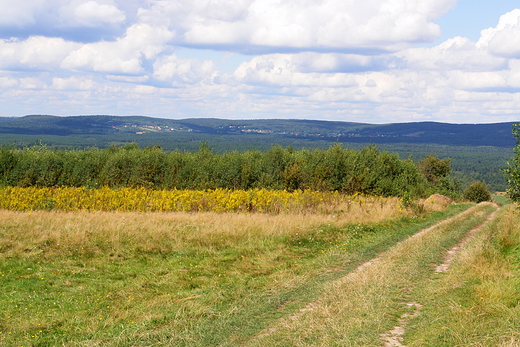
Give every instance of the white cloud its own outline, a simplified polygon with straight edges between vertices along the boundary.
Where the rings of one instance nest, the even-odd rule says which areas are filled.
[[[0,27],[8,26],[21,27],[27,25],[34,24],[35,20],[35,13],[44,9],[45,5],[45,0],[26,0],[18,2],[15,4],[11,1],[6,0],[2,0],[0,3]]]
[[[455,4],[456,0],[366,0],[362,2],[339,0],[306,1],[294,0],[245,0],[234,2],[227,0],[179,0],[177,1],[157,1],[148,9],[140,9],[139,14],[141,20],[149,23],[156,22],[169,25],[179,33],[178,39],[180,44],[213,47],[237,51],[266,52],[294,50],[364,52],[393,51],[415,42],[429,42],[440,36],[440,28],[433,22]]]
[[[121,82],[134,83],[143,83],[148,81],[149,80],[149,76],[145,75],[141,76],[137,76],[117,75],[106,75],[105,78],[111,81]]]
[[[502,75],[502,74],[494,72],[467,72],[455,71],[450,73],[450,85],[454,88],[462,90],[480,90],[478,89],[487,90],[494,89],[503,88],[507,87],[507,82]]]
[[[17,80],[7,77],[0,77],[0,88],[11,88],[17,85],[18,84]]]
[[[436,20],[455,4],[456,0],[236,0],[29,0],[1,11],[6,2],[0,1],[0,22],[9,12],[15,20],[6,19],[0,26],[17,26],[27,31],[16,39],[0,40],[0,99],[8,100],[7,107],[26,113],[84,114],[89,113],[140,114],[171,117],[209,116],[235,118],[258,117],[289,117],[381,122],[410,120],[485,121],[498,115],[501,120],[517,117],[520,106],[520,9],[510,12],[501,17],[496,27],[483,30],[481,39],[476,43],[464,37],[454,37],[434,47],[417,47],[417,43],[428,42],[440,35]],[[226,67],[227,74],[217,69],[232,52],[248,52],[251,57],[241,56]],[[226,52],[213,55],[213,49]]]
[[[41,79],[33,77],[25,77],[27,78],[23,78],[19,81],[21,89],[43,89],[47,87],[46,85]]]
[[[137,2],[142,3],[142,0],[30,0],[16,1],[1,0],[0,5],[0,38],[8,39],[12,37],[25,38],[32,36],[39,36],[60,37],[68,41],[83,42],[94,42],[103,39],[113,39],[125,31],[125,26],[135,22],[135,18],[138,7]],[[128,16],[125,11],[129,12]]]
[[[259,56],[254,58],[250,61],[241,64],[234,73],[234,77],[244,83],[256,85],[287,86],[343,86],[355,84],[355,75],[351,74],[335,72],[315,72],[321,69],[326,70],[339,70],[338,66],[342,59],[349,60],[341,55],[329,54],[316,54],[302,53],[300,54],[276,54]],[[355,59],[362,60],[360,66],[364,63],[363,58],[355,56]]]
[[[507,59],[494,56],[481,46],[476,45],[467,38],[461,37],[456,37],[446,41],[435,47],[429,48],[412,48],[395,54],[404,59],[407,63],[408,68],[413,69],[422,69],[444,71],[454,70],[473,71],[491,71],[507,68]]]
[[[210,79],[215,76],[216,70],[215,64],[212,61],[208,60],[203,61],[194,59],[180,59],[175,55],[160,57],[154,64],[154,76],[157,80],[170,82],[174,85],[178,85],[180,83],[192,83],[199,82],[203,80]]]
[[[130,50],[120,51],[116,44],[108,42],[101,42],[92,44],[85,45],[79,49],[72,52],[66,57],[60,67],[65,69],[91,71],[111,73],[136,74],[145,72],[141,66],[141,52]]]
[[[145,24],[136,24],[128,28],[125,36],[119,39],[115,42],[100,42],[84,45],[80,48],[70,53],[63,61],[61,65],[64,69],[104,72],[114,74],[118,73],[127,74],[141,74],[145,72],[142,66],[142,59],[154,59],[159,53],[165,49],[165,45],[174,35],[163,27],[155,27]]]
[[[74,49],[79,48],[79,44],[68,42],[60,38],[51,38],[39,36],[33,36],[24,41],[12,40],[0,40],[0,68],[7,69],[31,69],[52,70],[58,68],[62,60]]]
[[[94,1],[88,1],[77,6],[74,10],[75,19],[80,23],[87,26],[96,26],[102,23],[106,23],[113,24],[121,22],[125,20],[126,18],[125,14],[116,7],[114,5],[100,4]]]
[[[501,56],[511,58],[520,58],[520,9],[516,9],[501,16],[498,25],[495,27],[486,29],[481,32],[481,37],[477,44],[478,47],[487,49],[492,53]]]
[[[92,90],[98,87],[97,83],[88,77],[78,77],[74,76],[67,78],[58,78],[56,77],[52,79],[52,83],[51,88],[59,90],[66,90],[70,91],[79,90]]]

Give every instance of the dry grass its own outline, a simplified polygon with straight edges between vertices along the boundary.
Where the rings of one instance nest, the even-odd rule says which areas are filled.
[[[445,196],[438,194],[434,194],[421,202],[419,202],[426,210],[431,211],[441,211],[443,210],[449,205],[454,202],[451,199]]]
[[[276,237],[312,231],[321,225],[332,224],[339,226],[356,223],[378,223],[412,215],[413,211],[403,209],[398,198],[387,198],[383,201],[378,198],[365,197],[354,203],[341,205],[332,210],[324,205],[324,213],[302,214],[273,214],[215,213],[210,212],[188,213],[176,212],[154,213],[70,212],[37,211],[23,212],[0,210],[0,227],[3,231],[0,237],[2,252],[13,254],[40,252],[45,256],[52,256],[55,252],[83,250],[92,252],[105,251],[121,252],[127,250],[130,243],[138,246],[144,251],[165,251],[182,248],[184,243],[198,244],[203,247],[214,245],[221,247],[241,241],[253,241],[272,236]]]
[[[454,244],[466,232],[485,218],[495,207],[490,204],[481,204],[430,230],[416,235],[397,245],[373,262],[331,284],[326,290],[326,294],[311,305],[308,311],[294,319],[289,318],[281,321],[275,329],[250,343],[249,346],[377,346],[382,345],[381,334],[387,332],[397,324],[398,318],[406,307],[405,303],[415,299],[410,296],[414,288],[422,288],[432,274],[436,263],[444,250]]]
[[[73,212],[34,211],[28,212],[0,211],[0,281],[3,291],[0,295],[0,340],[8,345],[71,346],[146,346],[159,344],[172,346],[243,345],[262,329],[280,317],[291,315],[319,295],[322,284],[335,279],[413,232],[422,219],[411,210],[403,209],[401,200],[359,197],[355,203],[348,201],[342,206],[323,205],[319,213],[276,214],[216,213],[158,213]],[[364,303],[367,312],[372,312],[371,303]],[[409,230],[399,230],[404,224]]]

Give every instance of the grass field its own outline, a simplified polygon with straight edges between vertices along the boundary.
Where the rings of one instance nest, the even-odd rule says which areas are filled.
[[[516,206],[508,206],[499,216],[472,238],[454,262],[449,272],[440,276],[414,294],[429,308],[410,323],[409,332],[405,335],[407,346],[447,346],[520,346],[520,212]]]
[[[0,210],[0,345],[13,346],[240,346],[282,318],[292,315],[323,294],[327,283],[340,278],[359,265],[424,227],[466,209],[469,205],[455,205],[445,211],[417,214],[418,209],[405,209],[396,198],[381,204],[357,204],[358,210],[317,209],[312,213],[251,214],[245,213],[178,213],[14,211]]]

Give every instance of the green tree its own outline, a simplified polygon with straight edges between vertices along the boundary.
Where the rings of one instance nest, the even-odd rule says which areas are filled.
[[[17,159],[14,154],[14,150],[9,149],[6,147],[0,147],[0,185],[7,185],[9,181],[8,181],[12,171],[13,171],[17,164]]]
[[[451,167],[451,159],[447,158],[443,159],[439,159],[436,154],[431,154],[420,160],[419,165],[418,163],[419,170],[426,178],[430,186],[430,192],[440,193],[441,194],[446,195],[453,199],[459,198],[461,193],[461,189],[459,181],[455,178],[451,177],[452,170]]]
[[[503,171],[506,177],[508,185],[508,195],[511,200],[515,202],[520,202],[520,123],[518,123],[513,125],[512,132],[516,142],[516,146],[513,150],[515,154],[507,163],[507,167]]]
[[[419,169],[420,171],[432,185],[438,185],[442,180],[450,175],[451,171],[451,159],[448,158],[444,159],[439,159],[436,154],[430,154],[430,155],[420,160],[419,165]]]

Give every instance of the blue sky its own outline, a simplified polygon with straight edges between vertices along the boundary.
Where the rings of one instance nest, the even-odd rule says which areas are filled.
[[[434,42],[439,44],[448,39],[457,36],[463,36],[469,38],[473,41],[478,41],[481,30],[496,26],[501,15],[520,7],[520,3],[515,0],[498,0],[494,1],[484,0],[459,0],[451,9],[436,22],[441,27],[442,33],[441,37]]]
[[[488,123],[520,120],[520,6],[517,1],[449,0],[91,0],[25,0],[20,2],[0,1],[0,116],[20,116],[31,114],[77,115],[91,114],[140,115],[168,118],[210,117],[234,119],[263,118],[299,118],[378,123],[424,121],[439,121],[455,123]]]

